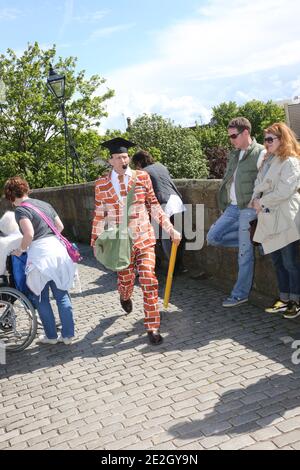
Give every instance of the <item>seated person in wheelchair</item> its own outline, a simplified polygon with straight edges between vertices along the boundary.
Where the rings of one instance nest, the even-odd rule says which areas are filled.
[[[20,245],[20,242],[22,238],[22,234],[20,233],[18,225],[16,221],[14,211],[7,211],[0,219],[0,277],[5,276],[7,269],[7,258],[13,250],[17,249]]]
[[[27,254],[22,257],[11,256],[11,253],[19,247],[22,239],[22,234],[21,234],[13,211],[7,211],[0,219],[0,285],[1,289],[0,298],[0,331],[1,341],[4,341],[6,350],[12,352],[22,351],[31,344],[36,335],[37,329],[36,317],[32,303],[32,295],[26,284],[25,267]]]

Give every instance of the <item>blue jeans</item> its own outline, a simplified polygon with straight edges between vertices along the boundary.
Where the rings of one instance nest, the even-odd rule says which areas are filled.
[[[40,296],[35,296],[35,305],[38,311],[47,338],[52,339],[57,339],[57,333],[55,319],[49,298],[49,289],[50,287],[57,305],[61,323],[62,325],[62,338],[74,337],[74,327],[73,312],[70,297],[67,291],[65,291],[58,289],[53,281],[49,281],[45,286]]]
[[[300,296],[300,273],[299,250],[299,242],[296,241],[272,253],[271,254],[272,259],[276,272],[280,294],[280,299],[285,301],[292,300],[299,302]]]
[[[256,219],[256,211],[251,208],[239,209],[237,205],[229,205],[224,212],[219,218],[211,227],[207,235],[207,244],[214,246],[233,247],[239,249],[238,258],[238,278],[230,295],[240,299],[248,298],[252,286],[254,271],[254,249],[250,239],[249,226],[249,221]]]

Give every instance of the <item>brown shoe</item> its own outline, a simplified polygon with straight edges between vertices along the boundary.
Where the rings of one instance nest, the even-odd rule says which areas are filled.
[[[163,342],[163,338],[158,331],[148,331],[147,333],[148,335],[148,339],[150,344],[154,345],[158,345],[162,343]]]
[[[120,297],[120,302],[123,309],[126,313],[127,314],[131,313],[133,308],[133,304],[131,299],[126,300],[122,300]]]

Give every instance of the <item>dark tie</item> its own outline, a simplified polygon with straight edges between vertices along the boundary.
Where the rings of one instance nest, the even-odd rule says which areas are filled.
[[[118,175],[120,187],[120,196],[122,197],[126,197],[127,193],[125,182],[125,176],[123,175]]]

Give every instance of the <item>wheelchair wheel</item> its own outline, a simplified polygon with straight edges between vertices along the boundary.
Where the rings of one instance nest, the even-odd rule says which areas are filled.
[[[37,332],[37,319],[35,311],[30,301],[19,291],[13,288],[5,287],[0,287],[0,338],[7,352],[13,352],[22,351],[30,345],[35,337]]]

